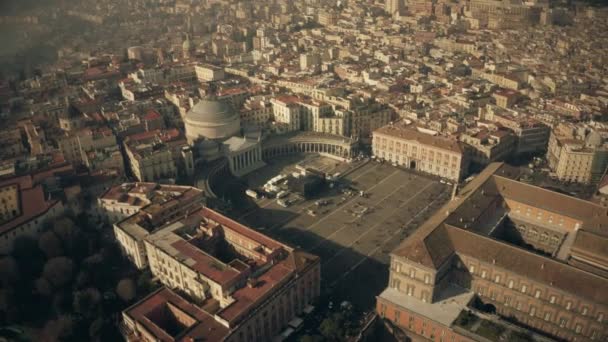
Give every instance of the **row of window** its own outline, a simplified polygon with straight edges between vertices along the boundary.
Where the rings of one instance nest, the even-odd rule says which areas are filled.
[[[522,284],[516,287],[515,280],[510,278],[505,284],[505,279],[498,274],[491,279],[487,271],[481,268],[481,272],[476,273],[476,267],[473,265],[469,265],[469,272],[472,274],[478,274],[483,279],[487,279],[495,283],[508,288],[512,290],[520,292],[527,295],[532,295],[535,299],[546,300],[541,289],[536,289],[532,292],[531,286],[526,284]],[[556,305],[560,305],[560,301],[557,295],[551,294],[548,299],[548,303]],[[562,305],[567,310],[573,310],[573,300],[566,300]],[[579,310],[580,314],[584,316],[588,314],[590,308],[586,305],[582,305]],[[601,323],[604,318],[604,313],[597,313],[597,321]]]

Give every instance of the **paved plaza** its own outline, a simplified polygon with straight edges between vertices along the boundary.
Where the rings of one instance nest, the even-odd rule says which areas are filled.
[[[254,205],[239,212],[239,220],[277,239],[293,246],[297,246],[322,258],[323,287],[331,291],[336,300],[347,299],[365,309],[371,308],[377,295],[385,287],[388,280],[389,253],[421,223],[425,220],[449,198],[450,188],[437,180],[389,165],[374,162],[342,163],[329,159],[315,158],[304,163],[311,162],[326,168],[329,173],[339,169],[344,175],[342,183],[355,190],[348,195],[340,188],[329,189],[318,198],[307,200],[292,198],[296,202],[288,208],[281,207],[272,199],[257,200]],[[302,162],[301,157],[292,156],[292,160],[277,161],[247,178],[251,187],[260,185],[280,172],[284,173],[293,169],[294,163]],[[314,203],[318,200],[324,200],[329,203],[320,207]],[[364,191],[364,196],[360,196],[360,191]]]

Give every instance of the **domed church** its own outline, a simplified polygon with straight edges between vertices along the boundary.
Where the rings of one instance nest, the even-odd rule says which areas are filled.
[[[240,117],[238,112],[228,102],[222,101],[209,97],[197,103],[185,116],[184,120],[186,132],[186,136],[190,144],[202,139],[222,140],[236,135],[240,135]]]
[[[216,98],[212,96],[208,96],[200,101],[187,112],[184,118],[186,137],[189,144],[193,147],[197,161],[212,161],[224,156],[228,159],[231,171],[234,175],[241,176],[254,170],[264,165],[261,158],[261,141],[246,138],[241,136],[240,115],[230,103]]]

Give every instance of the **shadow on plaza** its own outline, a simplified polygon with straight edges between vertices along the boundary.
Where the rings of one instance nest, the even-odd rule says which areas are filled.
[[[285,210],[259,208],[256,214],[260,224],[264,220],[280,218],[288,221],[284,225],[259,231],[269,236],[292,247],[304,250],[321,258],[322,285],[322,291],[327,299],[336,303],[340,303],[345,300],[349,301],[354,304],[356,308],[362,311],[372,310],[375,305],[375,297],[382,292],[388,283],[388,257],[384,256],[383,260],[378,260],[372,257],[367,257],[350,247],[346,247],[304,228],[291,226],[289,221],[298,216],[298,214]],[[377,248],[382,242],[378,241],[373,243],[373,249]],[[251,217],[247,217],[245,224],[252,224]],[[378,251],[389,253],[391,251],[379,249]]]

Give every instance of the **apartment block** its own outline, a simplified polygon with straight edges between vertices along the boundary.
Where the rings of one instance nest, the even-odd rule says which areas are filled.
[[[298,314],[310,310],[310,305],[320,294],[320,258],[279,243],[208,208],[203,208],[161,226],[144,239],[146,254],[151,271],[166,287],[154,293],[123,312],[124,334],[128,341],[156,341],[168,337],[189,340],[238,341],[269,341],[278,336]],[[152,312],[152,306],[168,314],[151,316],[142,313]],[[189,298],[190,305],[186,303],[180,298]]]

